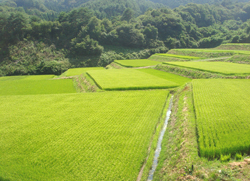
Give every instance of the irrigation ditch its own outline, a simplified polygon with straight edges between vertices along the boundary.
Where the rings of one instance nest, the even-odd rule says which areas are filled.
[[[170,101],[168,109],[166,114],[166,118],[162,129],[160,135],[158,139],[157,146],[156,150],[155,151],[154,159],[153,160],[153,164],[151,169],[149,173],[148,179],[146,180],[151,181],[153,180],[154,173],[157,167],[158,163],[158,159],[160,155],[162,147],[162,141],[167,128],[169,119],[170,119],[172,106],[173,106],[173,96],[172,96]]]

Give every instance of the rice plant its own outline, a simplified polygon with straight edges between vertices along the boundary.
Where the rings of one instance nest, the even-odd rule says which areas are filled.
[[[172,65],[181,67],[185,67],[198,70],[216,73],[219,73],[227,75],[233,75],[250,74],[250,65],[239,64],[235,63],[225,62],[164,62],[164,64]]]
[[[193,87],[194,103],[197,120],[198,139],[200,156],[212,159],[231,154],[232,156],[238,153],[250,153],[250,112],[249,108],[250,104],[250,80],[238,80],[228,79],[224,80],[214,79],[210,79],[206,80],[193,80]]]
[[[136,180],[142,165],[147,156],[149,146],[156,126],[162,114],[164,104],[168,96],[169,92],[164,90],[142,91],[110,92],[78,94],[38,95],[14,96],[0,96],[0,115],[1,119],[0,124],[0,177],[10,180],[122,180]]]
[[[170,81],[169,81],[165,79],[142,72],[132,69],[113,69],[109,70],[98,70],[88,71],[87,73],[97,84],[101,89],[106,90],[130,90],[149,89],[160,89],[176,87],[179,85],[174,82]]]

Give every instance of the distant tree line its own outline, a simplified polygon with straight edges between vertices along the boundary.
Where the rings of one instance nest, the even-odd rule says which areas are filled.
[[[152,54],[158,52],[167,52],[168,49],[175,48],[208,48],[217,46],[224,42],[250,42],[250,3],[223,3],[224,1],[218,5],[200,4],[191,3],[174,9],[167,8],[149,9],[142,15],[130,8],[125,8],[122,13],[108,16],[99,16],[98,13],[86,7],[76,8],[68,12],[62,12],[56,15],[52,20],[48,20],[50,16],[43,17],[42,15],[52,11],[35,0],[16,0],[12,1],[17,5],[12,5],[5,2],[0,7],[0,75],[54,73],[58,74],[62,71],[72,66],[104,66],[116,59],[141,58],[147,58]],[[109,46],[139,49],[143,51],[135,53],[118,53],[104,50]],[[27,7],[36,7],[36,10],[42,14],[37,15],[29,12],[35,9]],[[52,66],[50,70],[42,67]],[[18,66],[24,69],[16,71]],[[63,3],[69,3],[72,1],[63,1]],[[115,13],[111,8],[110,12]],[[116,10],[120,6],[113,8]],[[43,44],[43,48],[38,47]],[[20,53],[15,53],[14,49]],[[29,53],[31,58],[27,58]],[[29,61],[25,61],[25,56]],[[28,66],[33,67],[28,70]],[[21,7],[22,4],[26,8]]]

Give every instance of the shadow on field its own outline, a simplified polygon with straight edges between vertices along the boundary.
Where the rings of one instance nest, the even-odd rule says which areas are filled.
[[[8,179],[2,178],[0,175],[0,181],[10,181],[10,179]]]

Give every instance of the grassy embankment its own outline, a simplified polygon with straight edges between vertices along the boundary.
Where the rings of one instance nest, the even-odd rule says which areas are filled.
[[[74,85],[77,91],[77,92],[81,93],[90,92],[95,92],[100,91],[100,90],[93,80],[86,74],[87,71],[92,70],[104,70],[104,68],[102,67],[89,67],[85,68],[73,68],[68,70],[58,77],[61,78],[69,78],[73,79]]]
[[[123,69],[127,67],[125,67],[120,65],[114,62],[113,62],[105,67],[107,68],[105,69]]]
[[[116,60],[114,61],[115,63],[128,68],[141,67],[152,66],[154,66],[161,63],[159,62],[146,59],[136,59],[134,60]]]

